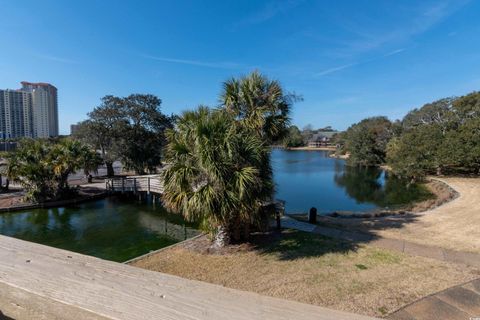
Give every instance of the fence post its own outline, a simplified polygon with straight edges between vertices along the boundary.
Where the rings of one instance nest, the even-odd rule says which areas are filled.
[[[136,193],[137,192],[136,179],[137,178],[133,178],[133,182],[134,186],[133,185],[134,193]]]
[[[147,190],[148,194],[150,194],[150,177],[147,177],[147,187],[148,185]]]
[[[122,193],[126,192],[125,191],[125,179],[126,178],[122,177]]]

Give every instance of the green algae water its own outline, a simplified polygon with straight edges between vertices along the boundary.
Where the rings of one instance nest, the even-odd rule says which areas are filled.
[[[44,209],[35,209],[22,212],[16,212],[0,214],[0,234],[93,256],[114,261],[122,262],[138,256],[173,244],[196,235],[199,233],[192,224],[186,223],[180,216],[169,213],[160,205],[113,197],[66,207]]]

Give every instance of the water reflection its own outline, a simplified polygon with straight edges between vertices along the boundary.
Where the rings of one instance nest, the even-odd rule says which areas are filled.
[[[344,160],[330,158],[327,151],[296,151],[274,150],[272,154],[272,159],[277,198],[285,200],[287,212],[307,212],[310,207],[315,206],[320,213],[330,213],[334,211],[368,211],[388,207],[394,207],[406,204],[426,196],[427,192],[423,188],[416,185],[410,185],[405,181],[389,175],[377,168],[359,168],[346,166]]]
[[[336,171],[334,179],[335,183],[344,189],[348,195],[360,203],[371,203],[381,208],[393,208],[398,207],[410,202],[427,196],[428,194],[424,188],[414,184],[409,184],[407,180],[403,180],[380,169],[371,167],[367,168],[363,168],[346,166],[335,166]]]

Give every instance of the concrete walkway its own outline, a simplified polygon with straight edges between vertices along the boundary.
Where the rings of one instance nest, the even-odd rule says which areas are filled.
[[[282,216],[282,227],[289,228],[321,235],[333,238],[351,241],[357,243],[363,243],[377,247],[401,252],[415,256],[419,256],[459,264],[464,264],[477,267],[480,267],[480,254],[452,250],[439,247],[424,245],[399,239],[395,239],[385,238],[377,236],[358,232],[354,232],[338,229],[313,225],[308,223],[299,221],[287,216]]]
[[[387,319],[404,320],[439,320],[441,319],[456,320],[479,319],[480,315],[480,278],[462,285],[452,287],[430,296],[421,299],[409,305],[390,315]]]

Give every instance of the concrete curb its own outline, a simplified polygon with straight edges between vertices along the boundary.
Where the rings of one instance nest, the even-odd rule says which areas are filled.
[[[106,191],[101,193],[84,197],[65,200],[42,203],[36,204],[18,205],[10,207],[4,208],[0,208],[0,214],[3,213],[19,211],[33,209],[37,209],[57,207],[75,204],[106,198],[109,195]]]
[[[201,237],[205,235],[206,234],[202,233],[200,234],[195,236],[176,243],[169,246],[158,249],[139,256],[131,259],[121,263],[126,264],[130,264],[161,252],[167,250],[167,249],[171,249],[175,247],[183,244],[187,242]]]

